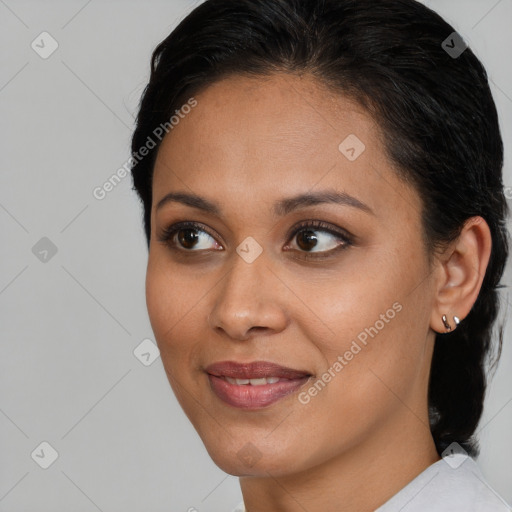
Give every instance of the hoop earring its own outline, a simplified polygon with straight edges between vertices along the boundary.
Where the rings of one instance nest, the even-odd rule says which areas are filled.
[[[457,327],[460,323],[460,319],[457,316],[453,316],[454,321]]]
[[[442,315],[442,319],[444,326],[448,332],[452,330],[452,328],[448,322],[447,319],[446,315]]]

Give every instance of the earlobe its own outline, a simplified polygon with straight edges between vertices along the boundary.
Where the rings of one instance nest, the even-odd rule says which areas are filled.
[[[446,330],[446,332],[448,332],[452,331],[452,327],[447,318],[446,315],[442,315],[442,321],[444,326]],[[455,324],[455,328],[459,325],[460,321],[460,320],[455,314],[453,317],[453,320]]]
[[[467,220],[458,238],[448,246],[439,260],[440,270],[440,278],[437,286],[434,306],[432,311],[431,328],[438,333],[447,333],[453,331],[461,322],[460,318],[465,318],[469,313],[479,294],[490,257],[492,243],[492,239],[488,223],[481,217],[473,217]]]

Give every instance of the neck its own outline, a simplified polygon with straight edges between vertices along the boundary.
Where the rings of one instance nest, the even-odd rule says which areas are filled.
[[[268,510],[321,512],[332,510],[339,512],[372,512],[387,501],[429,466],[440,459],[428,426],[428,419],[419,417],[403,406],[401,415],[388,424],[378,426],[378,431],[369,436],[368,440],[319,465],[297,473],[280,476],[257,477],[245,476],[240,478],[240,484],[247,512],[267,512]]]

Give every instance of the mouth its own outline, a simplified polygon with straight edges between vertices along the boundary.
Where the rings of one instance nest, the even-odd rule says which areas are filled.
[[[305,384],[313,375],[309,372],[290,368],[264,361],[257,361],[249,363],[239,363],[232,361],[224,361],[207,366],[205,370],[208,376],[211,389],[219,399],[232,406],[243,409],[260,409],[268,406],[295,392]]]

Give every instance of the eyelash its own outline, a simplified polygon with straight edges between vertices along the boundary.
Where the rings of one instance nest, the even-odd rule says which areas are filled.
[[[353,244],[352,236],[345,232],[339,231],[332,229],[331,225],[321,221],[303,221],[298,225],[291,229],[287,236],[287,240],[293,240],[297,234],[310,228],[314,228],[314,230],[323,231],[333,235],[343,242],[333,249],[316,253],[310,253],[306,251],[298,251],[303,255],[302,258],[308,260],[314,259],[319,260],[331,257],[334,253],[347,248]],[[198,223],[190,221],[185,221],[173,225],[167,228],[163,229],[158,238],[159,242],[163,243],[173,250],[187,253],[202,252],[179,248],[173,238],[178,231],[190,229],[204,232],[214,239],[216,238],[211,232],[202,225]]]

